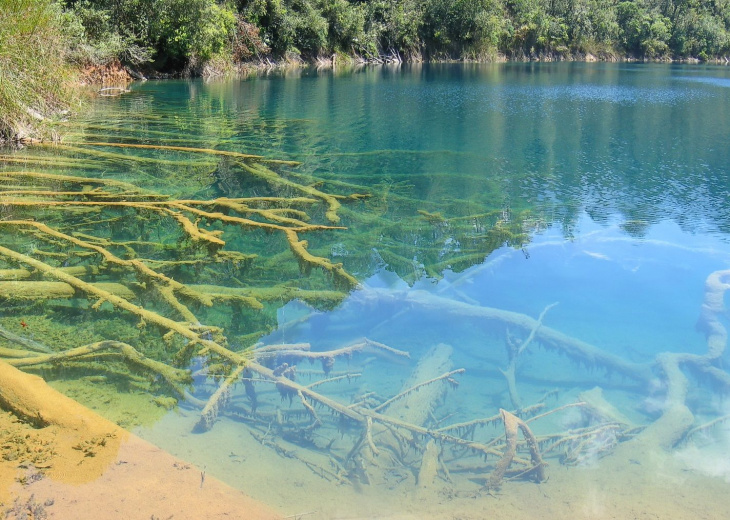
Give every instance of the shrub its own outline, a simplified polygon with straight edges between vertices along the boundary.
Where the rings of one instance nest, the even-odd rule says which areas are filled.
[[[233,36],[232,49],[232,54],[234,61],[238,62],[250,60],[255,56],[259,58],[268,54],[270,50],[261,37],[259,28],[253,24],[246,21],[240,15],[237,17],[236,28]]]
[[[68,59],[73,62],[82,66],[95,65],[105,65],[116,61],[120,61],[136,65],[151,61],[153,53],[152,49],[137,44],[134,37],[121,33],[115,25],[112,18],[112,12],[95,5],[88,1],[84,0],[73,5],[73,7],[64,12],[62,17],[63,29],[69,39]]]

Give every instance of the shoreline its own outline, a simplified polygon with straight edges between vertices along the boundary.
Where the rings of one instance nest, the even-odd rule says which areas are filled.
[[[79,90],[87,89],[90,96],[112,96],[125,94],[127,85],[137,81],[199,78],[208,79],[243,79],[258,75],[282,71],[313,68],[317,70],[332,70],[365,67],[429,64],[549,63],[565,62],[586,63],[632,63],[730,66],[730,59],[726,57],[703,60],[696,58],[673,59],[669,58],[642,59],[605,53],[597,56],[592,54],[566,55],[554,54],[527,56],[517,59],[499,55],[491,59],[457,59],[403,60],[396,55],[384,56],[374,59],[337,55],[310,60],[296,59],[247,61],[237,64],[226,62],[210,62],[195,70],[191,69],[169,72],[164,72],[152,69],[134,69],[117,61],[102,65],[93,65],[76,68],[77,78],[76,84]],[[22,124],[11,138],[0,135],[0,147],[20,147],[49,142],[61,142],[61,137],[53,133],[49,134],[43,132],[44,125],[53,119],[53,114],[39,115],[34,129]],[[105,87],[112,87],[119,92],[101,94]],[[68,109],[61,114],[66,118]]]
[[[149,518],[187,520],[237,518],[241,511],[246,511],[246,520],[280,520],[282,515],[269,506],[207,473],[202,469],[132,434],[120,444],[116,457],[96,480],[78,484],[47,477],[24,484],[16,483],[10,487],[11,500],[4,505],[4,510],[12,512],[3,518],[24,518],[22,512],[37,512],[41,507],[49,519],[95,520],[101,518]]]
[[[49,386],[42,378],[21,371],[4,362],[0,362],[0,431],[4,441],[0,449],[0,503],[6,512],[3,518],[54,518],[78,520],[104,518],[171,518],[196,520],[203,509],[207,518],[235,517],[237,511],[246,510],[248,520],[276,520],[282,517],[272,508],[211,476],[206,476],[206,472],[131,433]]]
[[[265,60],[243,62],[238,64],[227,62],[210,62],[199,68],[168,72],[151,69],[134,69],[128,66],[120,65],[117,73],[113,72],[107,73],[110,77],[116,75],[126,76],[128,82],[165,79],[233,77],[242,77],[279,70],[302,68],[333,69],[348,67],[426,64],[460,64],[525,63],[553,63],[562,62],[595,63],[641,63],[686,64],[730,65],[730,59],[726,57],[718,57],[706,60],[692,57],[688,58],[637,58],[630,56],[618,56],[607,53],[596,55],[588,53],[575,55],[549,54],[512,58],[502,55],[497,55],[492,59],[441,59],[421,60],[403,59],[396,55],[384,55],[374,59],[367,59],[357,56],[342,55],[322,56],[309,60],[299,59]],[[97,81],[85,84],[97,86],[103,85]],[[82,69],[82,76],[86,74]]]

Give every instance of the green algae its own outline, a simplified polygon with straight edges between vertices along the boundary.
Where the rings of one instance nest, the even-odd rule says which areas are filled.
[[[53,388],[70,397],[125,429],[130,430],[135,427],[155,424],[177,402],[168,396],[158,396],[142,388],[121,387],[104,376],[87,376],[74,379],[52,379],[48,382]]]

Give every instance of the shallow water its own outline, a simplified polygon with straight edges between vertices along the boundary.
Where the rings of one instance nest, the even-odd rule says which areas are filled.
[[[55,267],[103,266],[88,282],[117,282],[136,291],[128,300],[173,320],[185,321],[153,287],[158,283],[124,262],[137,257],[157,272],[205,293],[275,287],[258,310],[219,297],[209,306],[178,292],[179,299],[205,328],[200,337],[226,346],[305,386],[329,377],[338,379],[297,392],[247,371],[203,429],[199,411],[230,369],[230,361],[161,338],[165,330],[150,320],[81,294],[45,300],[5,296],[0,326],[60,350],[108,338],[125,341],[150,358],[195,371],[192,386],[171,412],[157,406],[171,393],[159,380],[114,358],[40,366],[41,373],[64,391],[162,447],[287,514],[319,518],[514,518],[532,514],[543,518],[722,517],[728,499],[711,493],[730,480],[726,354],[722,348],[708,357],[708,341],[725,345],[726,310],[711,306],[707,278],[719,270],[722,284],[730,276],[729,205],[730,70],[724,67],[616,64],[500,64],[376,67],[333,72],[306,70],[233,81],[175,81],[134,84],[125,96],[98,100],[87,120],[67,125],[65,146],[7,152],[1,171],[3,221],[34,218],[86,243],[29,231],[22,224],[0,225],[0,245]],[[118,200],[154,200],[151,192],[185,200],[277,196],[277,203],[249,202],[242,214],[256,222],[292,226],[283,216],[329,227],[300,232],[311,254],[342,264],[358,285],[297,259],[279,228],[267,231],[216,217],[173,206],[202,228],[223,232],[224,250],[258,255],[254,258],[211,257],[218,249],[187,238],[172,213],[140,207],[73,206],[89,195],[50,196],[39,191],[92,190],[95,184],[31,175],[27,171],[126,182],[137,187],[100,184]],[[501,408],[527,419],[562,406],[567,408],[529,422],[547,464],[543,481],[523,442],[504,479],[494,477],[504,447]],[[24,284],[13,278],[24,261],[0,255],[0,284]],[[368,197],[341,201],[338,223],[327,216],[325,194],[349,195],[356,192]],[[315,353],[355,345],[357,351],[302,360],[301,343]],[[105,247],[120,258],[116,272],[100,261],[92,246]],[[262,156],[248,160],[188,148],[222,150]],[[677,363],[686,381],[667,378],[666,360]],[[301,345],[276,356],[265,351],[277,344]],[[153,145],[148,148],[85,145],[92,142]],[[264,168],[271,176],[246,170],[242,163]],[[249,209],[291,208],[274,215]],[[512,393],[508,386],[510,364],[515,373]],[[121,403],[108,405],[110,388]],[[469,422],[494,417],[488,426]],[[691,359],[661,353],[694,354]]]

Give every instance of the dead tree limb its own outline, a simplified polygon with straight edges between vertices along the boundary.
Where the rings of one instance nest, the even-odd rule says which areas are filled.
[[[545,474],[544,469],[546,464],[542,460],[539,450],[538,442],[526,423],[516,416],[505,410],[501,409],[500,412],[504,421],[506,444],[502,457],[497,464],[487,481],[487,488],[492,489],[496,489],[500,487],[506,473],[516,454],[518,435],[518,429],[521,430],[526,440],[531,456],[532,467],[529,473],[534,475],[537,482],[541,482],[545,480]]]

